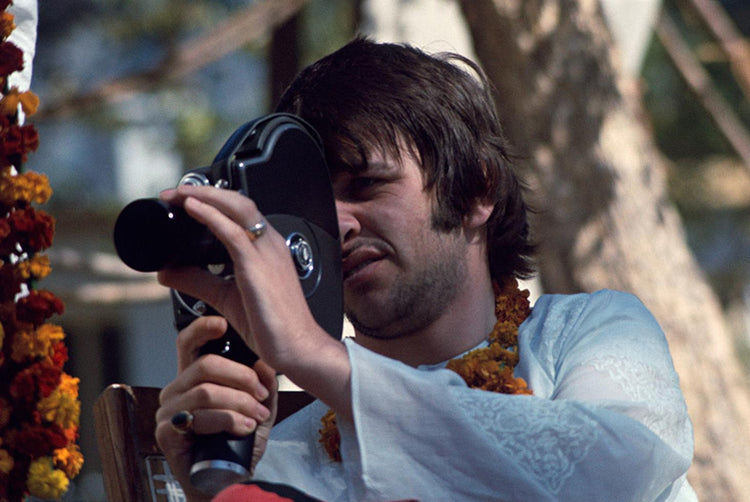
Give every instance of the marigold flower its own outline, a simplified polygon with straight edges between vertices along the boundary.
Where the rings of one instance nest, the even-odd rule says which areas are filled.
[[[5,40],[12,32],[16,27],[13,14],[7,12],[3,12],[0,16],[0,37]]]
[[[5,221],[10,228],[4,238],[0,239],[0,255],[8,256],[19,252],[18,248],[30,254],[36,253],[51,246],[54,234],[54,228],[55,220],[50,215],[43,211],[36,211],[32,206],[27,208],[14,210],[5,218],[0,221]],[[0,236],[4,233],[0,228]]]
[[[44,420],[58,425],[63,429],[71,429],[79,426],[80,408],[80,403],[77,399],[78,391],[77,387],[78,383],[78,378],[74,379],[63,373],[60,386],[48,396],[40,400],[37,405],[37,409]],[[74,380],[74,392],[72,392],[70,380]]]
[[[46,277],[51,271],[49,258],[38,253],[51,246],[54,233],[54,219],[43,211],[36,211],[32,204],[44,204],[52,194],[48,178],[42,174],[22,170],[28,154],[38,148],[39,136],[35,126],[19,124],[19,110],[28,116],[37,112],[39,100],[35,93],[8,86],[8,76],[24,68],[24,55],[21,49],[6,39],[16,26],[13,15],[4,11],[12,4],[12,0],[0,0],[0,132],[0,501],[24,500],[29,496],[41,499],[59,499],[68,488],[69,480],[80,472],[84,457],[77,445],[80,408],[78,397],[79,380],[62,372],[68,357],[62,328],[45,322],[51,315],[64,313],[63,302],[49,291],[37,290],[33,281]]]
[[[48,200],[52,193],[48,178],[46,175],[30,171],[19,174],[14,174],[10,166],[6,166],[0,174],[0,202],[7,207],[14,207],[20,204],[26,204],[30,202],[34,202],[38,204],[43,204]]]
[[[31,278],[39,280],[45,278],[52,271],[48,255],[35,254],[30,260],[26,260],[19,262],[16,266],[18,270],[20,277],[26,280]]]
[[[19,270],[14,266],[10,264],[0,262],[0,301],[6,301],[13,300],[21,290],[21,286],[23,282],[23,278]]]
[[[23,56],[23,52],[15,45],[11,42],[5,41],[0,44],[0,76],[7,76],[14,72],[21,71],[24,67]]]
[[[51,457],[43,457],[32,462],[29,469],[27,484],[30,495],[47,500],[59,499],[67,490],[69,485],[69,480],[63,471],[55,468]]]
[[[3,115],[10,116],[14,115],[17,111],[19,104],[21,105],[23,112],[27,115],[33,115],[37,110],[40,102],[38,96],[31,91],[26,91],[22,92],[15,86],[11,87],[0,101],[0,111]],[[2,29],[1,20],[0,22],[0,29]]]
[[[340,433],[337,427],[336,417],[335,412],[330,408],[325,415],[321,419],[322,427],[319,431],[320,435],[319,442],[320,442],[331,459],[337,462],[341,462],[342,459],[339,446],[340,444]]]
[[[4,399],[0,396],[0,430],[4,429],[9,423],[12,410],[12,406]],[[0,445],[2,442],[0,439]]]
[[[78,423],[74,426],[63,430],[63,433],[67,440],[69,444],[73,444],[77,440],[79,436],[78,431]]]
[[[38,326],[55,314],[62,314],[64,311],[64,305],[61,300],[48,290],[32,290],[28,295],[18,300],[16,316],[18,320],[28,322]]]
[[[38,458],[48,454],[55,449],[64,448],[69,442],[63,430],[56,424],[43,425],[33,424],[24,425],[23,430],[12,429],[6,435],[9,450],[15,450],[18,454],[27,456],[31,458]]]
[[[38,132],[32,123],[27,125],[13,125],[4,130],[1,143],[3,153],[8,162],[14,164],[18,163],[18,158],[22,162],[26,162],[28,153],[34,151],[38,148],[39,142]]]
[[[68,359],[68,353],[67,348],[62,340],[54,344],[53,343],[52,354],[50,360],[53,366],[61,370]]]
[[[52,358],[56,342],[61,341],[65,336],[64,332],[61,327],[50,323],[47,323],[42,325],[34,331],[18,331],[14,334],[11,352],[11,357],[15,362],[19,362],[40,357],[48,357]]]
[[[84,458],[78,445],[74,444],[70,444],[65,448],[58,449],[54,451],[54,465],[65,473],[68,478],[73,478],[78,475],[84,462]]]
[[[59,385],[62,373],[60,369],[52,365],[51,361],[45,359],[33,364],[17,373],[10,384],[9,391],[10,397],[19,403],[28,402],[33,402],[39,397],[48,397]]]
[[[4,449],[0,449],[0,473],[6,474],[10,473],[14,466],[14,461],[12,457],[8,451]]]
[[[78,398],[80,379],[69,375],[64,373],[61,378],[61,381],[59,387],[60,391],[74,398]]]
[[[3,325],[8,339],[12,336],[13,332],[18,329],[22,329],[16,317],[16,308],[17,306],[12,296],[10,299],[0,298],[0,321]],[[1,292],[4,288],[0,287]]]

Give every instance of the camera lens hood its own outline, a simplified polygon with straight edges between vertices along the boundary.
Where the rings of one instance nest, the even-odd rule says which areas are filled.
[[[139,199],[128,204],[120,213],[114,226],[114,242],[117,253],[125,264],[137,271],[146,272],[158,271],[169,266],[222,263],[228,260],[227,252],[208,229],[186,214],[182,208],[171,206],[158,199]]]

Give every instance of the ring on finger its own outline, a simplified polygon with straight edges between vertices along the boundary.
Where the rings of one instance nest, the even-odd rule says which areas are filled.
[[[251,242],[253,242],[264,234],[267,228],[267,224],[265,219],[261,219],[258,223],[247,229],[246,228],[246,233]]]
[[[172,416],[171,421],[171,425],[174,430],[179,434],[184,435],[193,432],[194,415],[190,412],[186,410],[182,410]]]

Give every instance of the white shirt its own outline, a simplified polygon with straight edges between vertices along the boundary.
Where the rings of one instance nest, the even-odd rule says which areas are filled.
[[[320,419],[328,408],[317,401],[274,428],[268,448],[256,471],[256,479],[285,483],[327,501],[380,501],[412,498],[424,501],[654,501],[697,500],[685,477],[693,452],[692,428],[664,336],[654,318],[634,296],[619,292],[603,291],[589,295],[543,295],[519,330],[520,362],[514,374],[527,380],[534,396],[514,396],[469,389],[459,376],[439,365],[415,369],[362,348],[351,341],[346,341],[352,368],[353,426],[340,426],[343,463],[333,463],[318,442]]]

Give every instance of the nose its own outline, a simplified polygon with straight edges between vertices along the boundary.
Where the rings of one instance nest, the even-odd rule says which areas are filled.
[[[359,220],[356,215],[356,206],[352,203],[336,199],[336,207],[340,236],[342,244],[355,237],[361,232],[361,225]]]

